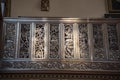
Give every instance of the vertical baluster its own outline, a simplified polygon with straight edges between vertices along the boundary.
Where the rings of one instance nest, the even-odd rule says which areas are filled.
[[[17,21],[17,28],[16,26],[17,30],[16,34],[17,32],[16,39],[16,47],[17,45],[16,49],[16,53],[15,58],[17,59],[18,58],[19,48],[19,37],[20,29],[19,31],[20,25],[19,21],[18,23]]]
[[[60,38],[60,46],[61,58],[64,59],[65,59],[64,55],[65,57],[65,50],[64,41],[65,43],[64,38],[64,24],[62,23],[59,24],[60,28],[60,36],[59,34]]]
[[[89,51],[89,55],[92,62],[93,60],[93,48],[94,50],[93,43],[93,28],[92,23],[88,23],[87,25],[88,29],[88,39]]]
[[[45,38],[44,39],[45,43],[44,46],[45,44],[44,50],[45,48],[45,57],[43,58],[48,59],[49,57],[49,37],[50,25],[51,24],[47,23],[45,25]]]
[[[74,57],[75,55],[74,59],[80,59],[79,46],[79,36],[78,38],[79,34],[79,31],[78,26],[80,26],[76,23],[74,23],[73,26],[73,35],[74,47]]]

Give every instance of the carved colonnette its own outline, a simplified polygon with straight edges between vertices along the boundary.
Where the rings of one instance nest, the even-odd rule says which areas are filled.
[[[58,77],[59,74],[64,79],[69,77],[74,78],[81,78],[85,79],[89,78],[94,79],[119,79],[120,65],[120,34],[118,30],[120,29],[120,20],[118,19],[113,20],[99,19],[88,19],[90,20],[85,19],[65,18],[59,19],[61,18],[48,18],[47,20],[43,18],[38,19],[38,18],[35,19],[31,18],[23,19],[19,18],[17,19],[5,18],[4,21],[3,32],[4,30],[3,36],[4,44],[3,49],[4,47],[4,52],[1,57],[0,66],[0,71],[1,71],[0,76],[1,78],[5,78],[4,76],[10,77],[5,74],[9,74],[10,76],[14,76],[14,78],[16,78],[14,72],[20,73],[18,77],[22,76],[29,75],[28,77],[35,77],[27,73],[31,72],[37,72],[38,74],[33,74],[36,76],[38,75],[38,78],[42,76],[45,77],[49,77],[53,78]],[[88,72],[83,75],[75,74],[77,72],[79,73],[84,72]],[[49,72],[49,74],[42,74],[41,71]],[[98,74],[100,73],[98,72],[107,72],[110,74],[102,73]],[[53,71],[58,74],[52,74],[51,70],[52,71]],[[18,71],[22,71],[22,73],[17,72]],[[13,73],[8,73],[12,71],[13,71]],[[27,70],[26,74],[21,74],[26,72]],[[98,75],[94,73],[96,73],[97,71]],[[69,72],[72,74],[68,74]],[[72,76],[76,76],[74,77],[70,77]],[[70,72],[71,70],[73,73]],[[65,76],[68,75],[67,77]]]

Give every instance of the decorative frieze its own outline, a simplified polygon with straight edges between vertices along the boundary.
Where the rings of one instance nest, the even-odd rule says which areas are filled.
[[[106,62],[88,62],[72,61],[65,61],[67,62],[63,61],[2,61],[4,62],[0,62],[1,66],[0,68],[3,70],[20,70],[18,69],[23,70],[68,70],[77,71],[75,70],[80,71],[120,71],[120,63],[118,62],[108,62],[110,63]]]

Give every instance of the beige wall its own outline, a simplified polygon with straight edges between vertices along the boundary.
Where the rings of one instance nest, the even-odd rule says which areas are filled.
[[[72,17],[87,18],[99,18],[104,17],[105,12],[106,14],[105,5],[105,0],[50,0],[50,11],[48,12],[44,12],[40,11],[40,0],[12,0],[11,12],[11,16],[13,17],[22,16],[32,16],[47,17]]]

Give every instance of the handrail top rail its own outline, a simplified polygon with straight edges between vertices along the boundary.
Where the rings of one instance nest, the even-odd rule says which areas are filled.
[[[120,19],[118,18],[113,18],[115,19],[111,18],[88,18],[84,19],[80,18],[66,18],[62,17],[64,18],[60,17],[62,18],[58,17],[37,17],[39,18],[35,17],[36,18],[32,17],[21,17],[15,18],[9,17],[5,17],[4,16],[3,21],[18,21],[22,22],[26,21],[31,22],[77,22],[75,23],[80,22],[86,22],[84,23],[88,22],[87,23],[91,22],[89,23],[93,22],[104,23],[108,23],[106,22],[110,23],[108,22],[115,23],[120,23]]]

